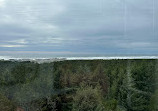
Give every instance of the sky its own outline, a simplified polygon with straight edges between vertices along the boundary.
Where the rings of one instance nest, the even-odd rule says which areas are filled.
[[[0,0],[0,54],[8,53],[38,53],[67,54],[145,54],[149,54],[153,55],[158,54],[158,0]]]

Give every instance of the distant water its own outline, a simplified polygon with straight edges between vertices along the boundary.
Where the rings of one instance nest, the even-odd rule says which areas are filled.
[[[118,59],[158,59],[158,56],[108,56],[110,57],[105,56],[107,57],[68,57],[67,60],[91,60],[104,59],[102,60],[106,59],[104,60]]]
[[[12,59],[47,59],[60,58],[64,58],[68,60],[86,60],[101,59],[158,59],[158,58],[157,54],[156,56],[152,55],[100,55],[90,54],[92,55],[88,54],[90,55],[83,54],[77,55],[78,54],[65,55],[61,55],[45,54],[15,54],[11,55],[11,53],[9,56],[4,54],[2,55],[1,53],[0,58],[1,59],[7,60]]]
[[[13,58],[9,56],[0,56],[0,60],[1,59],[7,60]]]

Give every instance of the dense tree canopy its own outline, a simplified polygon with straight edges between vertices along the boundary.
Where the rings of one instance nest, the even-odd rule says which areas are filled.
[[[77,60],[72,61],[61,61],[49,63],[44,63],[40,64],[32,62],[22,62],[0,61],[0,111],[13,111],[16,107],[20,107],[27,111],[92,111],[158,111],[158,60],[87,60],[83,61]]]

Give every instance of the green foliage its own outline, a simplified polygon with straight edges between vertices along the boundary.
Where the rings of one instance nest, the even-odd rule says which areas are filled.
[[[111,100],[106,100],[104,104],[106,108],[106,110],[108,110],[115,111],[117,107],[117,103],[118,104],[116,99],[109,99]]]
[[[0,93],[3,93],[5,95],[0,95],[0,102],[1,108],[9,108],[5,111],[14,109],[12,103],[16,103],[16,107],[20,106],[26,110],[33,111],[72,111],[70,110],[77,111],[158,111],[158,98],[157,94],[158,94],[157,88],[158,88],[157,82],[158,74],[158,60],[100,60],[84,61],[76,60],[74,61],[63,61],[52,63],[45,63],[39,64],[31,62],[20,62],[0,61]],[[7,103],[9,107],[4,107]]]
[[[73,109],[71,110],[76,111],[98,111],[96,110],[103,111],[104,109],[102,101],[103,102],[102,100],[104,98],[102,97],[101,90],[99,86],[94,88],[91,86],[87,86],[87,85],[85,86],[83,82],[80,87],[80,88],[77,89],[76,93],[73,97]]]
[[[0,111],[14,111],[15,110],[15,106],[14,103],[12,103],[9,99],[8,101],[7,97],[3,96],[5,95],[0,94]]]
[[[151,96],[149,109],[152,111],[158,111],[158,89],[157,89],[152,96]]]
[[[38,66],[38,64],[24,63],[22,65],[22,63],[18,65],[13,68],[11,73],[12,73],[13,76],[15,80],[13,81],[16,83],[24,83],[33,81],[38,75],[39,64]]]

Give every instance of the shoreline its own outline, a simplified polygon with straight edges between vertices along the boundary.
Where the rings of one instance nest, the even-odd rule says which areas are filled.
[[[48,61],[56,61],[71,60],[110,60],[125,59],[158,59],[158,56],[113,56],[99,57],[60,57],[46,58],[18,58],[8,57],[6,58],[2,56],[0,56],[0,60],[3,61],[1,60],[8,61],[43,61],[41,60]]]

